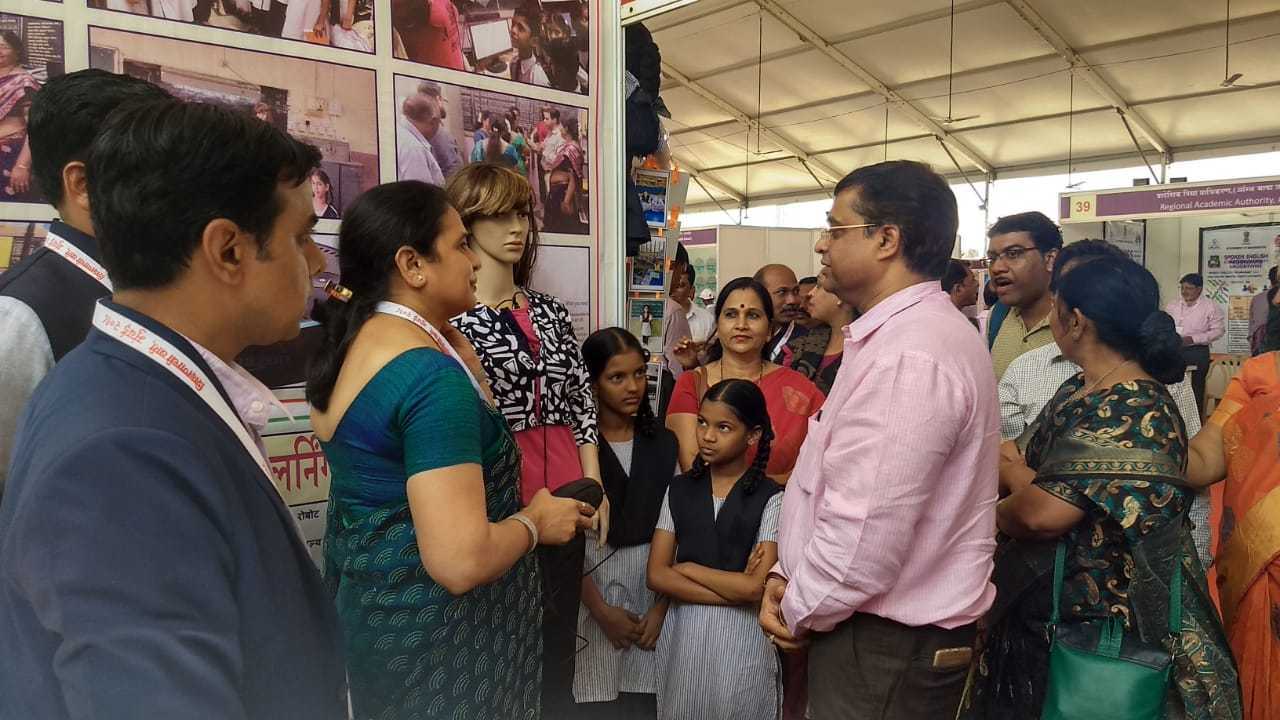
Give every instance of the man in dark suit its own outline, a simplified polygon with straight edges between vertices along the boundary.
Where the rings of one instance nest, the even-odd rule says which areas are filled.
[[[169,93],[143,80],[96,69],[86,69],[51,78],[34,97],[28,116],[28,139],[31,151],[32,177],[45,200],[56,209],[59,218],[48,226],[45,244],[0,276],[0,493],[2,497],[13,439],[20,415],[32,393],[54,364],[86,338],[96,301],[111,292],[102,267],[91,221],[84,171],[84,156],[110,113],[123,104],[168,98]]]
[[[283,341],[297,334],[313,281],[325,262],[310,237],[314,220],[308,177],[320,160],[318,151],[251,117],[208,105],[168,100],[125,106],[111,115],[85,160],[91,215],[115,297],[98,303],[89,337],[56,366],[32,397],[18,429],[8,488],[0,506],[0,704],[6,717],[52,720],[87,718],[345,719],[348,709],[340,627],[291,515],[270,477],[260,434],[273,400],[270,392],[233,361],[245,347]]]

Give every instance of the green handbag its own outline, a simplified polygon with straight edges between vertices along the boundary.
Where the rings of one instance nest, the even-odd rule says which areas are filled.
[[[1045,700],[1041,720],[1162,720],[1165,716],[1166,695],[1171,681],[1172,657],[1165,648],[1125,637],[1123,620],[1116,616],[1100,621],[1060,624],[1060,597],[1064,574],[1066,543],[1060,541],[1056,549],[1050,630],[1052,640]],[[1182,564],[1179,558],[1175,563],[1170,592],[1168,629],[1175,637],[1181,633],[1181,608]]]

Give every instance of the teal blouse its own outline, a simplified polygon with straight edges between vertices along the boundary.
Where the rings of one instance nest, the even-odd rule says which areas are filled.
[[[457,362],[434,349],[407,350],[382,368],[364,387],[343,416],[332,440],[323,445],[333,475],[324,553],[326,583],[334,597],[345,634],[352,697],[356,718],[538,719],[541,664],[541,622],[540,580],[534,557],[526,556],[497,581],[455,597],[429,576],[421,561],[406,492],[407,479],[421,472],[475,462],[483,467],[488,520],[494,523],[518,511],[519,452],[503,419],[479,397]]]

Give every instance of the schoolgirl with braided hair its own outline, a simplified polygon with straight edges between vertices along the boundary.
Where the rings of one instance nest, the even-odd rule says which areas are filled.
[[[651,543],[648,570],[648,586],[671,601],[658,645],[657,719],[684,718],[757,719],[780,717],[778,662],[774,650],[758,628],[755,609],[761,597],[768,571],[777,559],[777,531],[783,490],[765,474],[774,433],[763,392],[750,380],[728,379],[711,386],[697,410],[698,453],[689,471],[671,481]]]
[[[582,344],[582,354],[598,411],[600,475],[611,509],[611,524],[605,546],[587,542],[581,589],[582,609],[578,617],[578,635],[582,642],[575,658],[573,692],[579,715],[620,720],[653,720],[656,714],[657,659],[655,650],[669,608],[667,599],[657,595],[647,586],[647,565],[651,541],[669,483],[678,471],[677,459],[678,445],[675,435],[658,423],[648,396],[648,352],[634,335],[622,328],[610,327],[593,332]]]

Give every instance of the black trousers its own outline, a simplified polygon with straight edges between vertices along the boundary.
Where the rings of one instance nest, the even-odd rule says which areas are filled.
[[[257,28],[259,34],[271,37],[280,37],[284,26],[288,6],[276,0],[272,1],[267,11],[253,10],[253,23]]]
[[[1182,348],[1182,356],[1189,366],[1195,366],[1191,378],[1193,393],[1195,397],[1198,410],[1202,419],[1204,414],[1205,394],[1206,381],[1210,363],[1210,351],[1208,345],[1193,345]]]
[[[574,710],[572,690],[577,648],[577,621],[580,602],[586,538],[580,533],[564,546],[541,546],[536,550],[542,576],[543,631],[542,717],[547,719],[569,717]]]
[[[972,624],[949,630],[933,626],[911,627],[869,614],[857,613],[828,633],[814,633],[809,652],[809,706],[813,720],[952,720],[960,704],[969,669],[969,654],[963,649],[973,649],[977,625]]]

